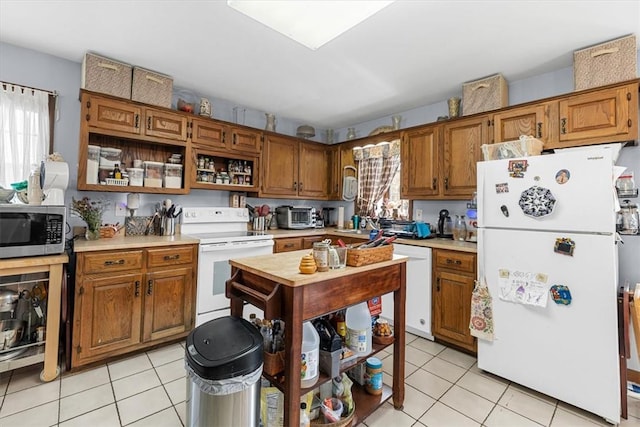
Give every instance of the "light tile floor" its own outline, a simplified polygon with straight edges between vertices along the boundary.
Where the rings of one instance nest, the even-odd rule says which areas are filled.
[[[76,373],[67,373],[49,383],[42,383],[39,378],[42,367],[38,365],[0,374],[0,427],[43,426],[77,427],[126,426],[180,427],[185,424],[186,394],[183,344],[173,344],[152,351]],[[405,368],[406,386],[404,409],[397,412],[388,401],[361,424],[369,427],[440,426],[463,427],[521,427],[549,426],[553,427],[610,426],[603,419],[480,370],[476,367],[476,359],[468,355],[407,333],[406,362]],[[640,401],[629,398],[629,420],[622,420],[621,426],[640,426]],[[386,351],[378,355],[383,359],[384,381],[389,385],[392,381],[392,352]]]

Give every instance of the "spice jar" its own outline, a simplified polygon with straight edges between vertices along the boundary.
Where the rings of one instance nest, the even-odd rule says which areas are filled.
[[[329,254],[329,243],[323,242],[315,242],[313,245],[313,256],[315,260],[317,267],[317,271],[324,272],[329,270],[328,260]]]

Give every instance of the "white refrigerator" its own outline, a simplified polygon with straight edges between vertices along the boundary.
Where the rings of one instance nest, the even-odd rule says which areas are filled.
[[[615,224],[614,154],[611,149],[605,148],[530,157],[478,162],[478,278],[487,284],[492,300],[492,313],[486,313],[493,323],[493,341],[478,339],[478,368],[492,373],[598,415],[613,423],[620,422],[620,406],[617,307],[618,269]],[[553,299],[552,286],[558,301]]]

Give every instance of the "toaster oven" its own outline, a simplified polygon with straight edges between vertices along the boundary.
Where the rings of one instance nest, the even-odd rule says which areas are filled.
[[[316,216],[316,209],[311,207],[280,206],[276,208],[276,215],[278,226],[279,228],[290,229],[298,229],[315,228]]]

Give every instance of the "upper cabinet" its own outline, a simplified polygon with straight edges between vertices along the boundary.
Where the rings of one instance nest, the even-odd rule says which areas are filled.
[[[471,197],[476,188],[476,163],[482,160],[481,144],[488,144],[489,124],[488,116],[475,116],[470,118],[457,120],[446,123],[443,127],[443,146],[442,195],[448,198],[459,198],[466,199]]]
[[[638,83],[636,83],[578,94],[559,100],[559,139],[544,148],[556,148],[597,143],[623,141],[637,139],[638,135]]]
[[[216,150],[227,150],[235,152],[240,152],[258,154],[263,132],[248,128],[237,126],[232,126],[209,119],[194,117],[191,122],[191,140],[193,144],[206,148]]]
[[[442,181],[441,172],[441,148],[440,137],[442,129],[441,125],[431,125],[403,133],[401,143],[401,197],[406,199],[421,198],[428,196],[438,196],[440,192],[440,185]]]
[[[262,197],[285,198],[303,198],[324,199],[328,198],[329,151],[326,145],[307,142],[302,142],[295,138],[268,134],[262,150],[262,175],[259,194]]]
[[[494,114],[491,123],[493,127],[492,137],[490,143],[496,143],[516,140],[522,135],[530,135],[544,142],[548,142],[550,133],[549,114],[550,105],[548,103],[517,108],[513,108],[499,113]]]

